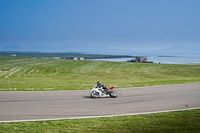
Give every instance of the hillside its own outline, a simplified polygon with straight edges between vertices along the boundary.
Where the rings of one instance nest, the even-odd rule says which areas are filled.
[[[119,88],[125,87],[148,86],[157,85],[176,84],[185,83],[200,82],[200,65],[179,65],[157,64],[142,64],[138,63],[118,62],[94,61],[80,61],[68,60],[46,59],[40,59],[8,57],[0,57],[0,90],[3,91],[8,90],[13,91],[33,91],[40,90],[38,91],[57,90],[70,90],[91,89],[95,85],[97,81],[101,81],[103,83],[108,86],[113,85]]]

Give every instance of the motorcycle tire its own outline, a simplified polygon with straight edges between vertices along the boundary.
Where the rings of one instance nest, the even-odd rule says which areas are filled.
[[[90,94],[91,97],[94,98],[99,98],[99,93],[95,91],[92,91]]]
[[[109,93],[110,97],[115,98],[118,96],[117,92],[115,90],[111,90]]]

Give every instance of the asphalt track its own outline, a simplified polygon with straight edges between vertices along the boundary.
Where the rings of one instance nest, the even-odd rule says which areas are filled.
[[[186,109],[193,108],[200,108],[200,83],[194,83],[192,84],[171,85],[161,86],[141,87],[116,89],[119,95],[117,98],[104,97],[102,98],[94,99],[89,96],[90,90],[65,91],[61,91],[27,92],[0,92],[0,122],[15,121],[37,120],[52,119],[63,119],[91,117],[96,116],[96,117],[105,116],[126,115],[130,114],[161,111],[172,110]]]

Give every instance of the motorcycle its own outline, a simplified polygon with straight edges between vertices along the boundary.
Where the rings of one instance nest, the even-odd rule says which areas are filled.
[[[114,89],[113,91],[114,86],[111,86],[105,89],[101,88],[103,87],[97,88],[99,87],[94,86],[92,90],[91,91],[90,96],[93,98],[97,98],[106,96],[110,96],[110,97],[115,98],[119,95],[118,94]]]

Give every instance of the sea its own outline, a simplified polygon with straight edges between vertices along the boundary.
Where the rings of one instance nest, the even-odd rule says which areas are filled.
[[[168,64],[200,64],[200,53],[190,53],[184,54],[186,53],[180,54],[181,53],[167,54],[154,54],[150,53],[152,54],[141,54],[137,55],[131,54],[128,55],[137,56],[143,56],[147,57],[147,61],[152,61],[153,63]],[[93,59],[96,60],[106,61],[119,62],[125,62],[132,59],[133,58],[116,58],[112,59]]]

